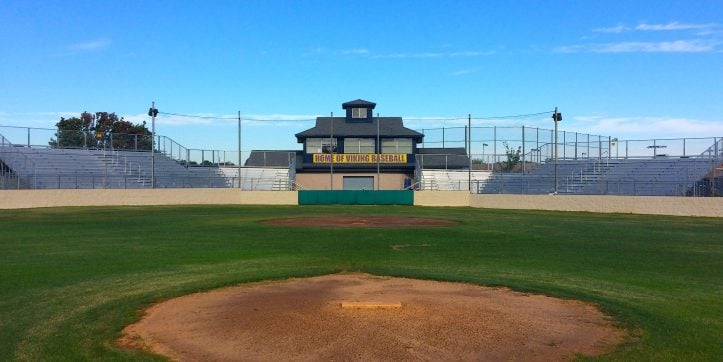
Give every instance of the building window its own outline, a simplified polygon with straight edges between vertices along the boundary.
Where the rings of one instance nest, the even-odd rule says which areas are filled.
[[[375,140],[371,138],[344,138],[344,153],[369,154],[375,153]]]
[[[413,146],[412,139],[408,138],[395,138],[391,139],[382,139],[382,153],[389,154],[413,154]]]
[[[337,142],[336,138],[331,139],[329,138],[306,138],[306,153],[310,154],[331,153],[331,149],[335,154],[337,151]],[[332,145],[332,147],[329,146]]]
[[[363,118],[363,119],[367,118],[367,108],[352,108],[352,118]]]

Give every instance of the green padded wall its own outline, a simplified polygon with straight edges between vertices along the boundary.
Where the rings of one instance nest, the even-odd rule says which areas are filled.
[[[300,190],[298,193],[298,201],[299,205],[326,205],[333,204],[356,205],[413,205],[414,191],[408,190],[381,190],[377,191],[371,190]]]

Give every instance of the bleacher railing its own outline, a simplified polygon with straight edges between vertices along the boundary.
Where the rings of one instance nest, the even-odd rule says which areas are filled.
[[[15,183],[18,177],[9,177],[7,183],[0,181],[0,189],[130,189],[150,188],[150,178],[143,176],[139,177],[135,175],[117,176],[89,175],[79,174],[45,175],[38,175],[30,180],[30,184],[25,184],[24,177],[19,179],[24,183],[19,186]],[[219,183],[217,178],[213,176],[189,176],[175,175],[171,177],[156,176],[156,188],[226,188],[233,187],[238,188],[239,182],[239,177],[227,177],[224,183]],[[262,188],[258,186],[259,182],[265,182],[265,180],[240,178],[241,184],[253,186],[243,187],[243,190],[289,190],[288,180],[273,188]],[[277,180],[268,180],[275,182]]]
[[[685,181],[635,180],[601,180],[580,189],[572,183],[559,182],[558,189],[558,194],[593,195],[649,196],[723,196],[723,182],[719,179],[704,180],[693,179]],[[554,180],[551,176],[537,179],[523,178],[499,178],[486,181],[472,181],[473,193],[486,194],[522,194],[529,195],[554,193]]]
[[[24,154],[17,149],[18,148],[0,133],[0,189],[10,189],[31,188],[33,180],[36,175],[35,171],[37,168],[34,162]]]
[[[508,161],[508,152],[519,152],[520,164],[525,167],[513,172],[524,172],[528,164],[544,164],[555,159],[555,137],[553,130],[528,126],[508,127],[473,127],[469,130],[465,127],[451,127],[420,129],[425,136],[419,148],[461,148],[473,158],[473,164],[487,165],[489,169],[503,170],[493,166]],[[702,157],[722,159],[723,137],[674,138],[666,139],[641,139],[619,140],[610,136],[606,136],[559,130],[558,135],[557,160],[616,159],[672,157],[697,158]]]

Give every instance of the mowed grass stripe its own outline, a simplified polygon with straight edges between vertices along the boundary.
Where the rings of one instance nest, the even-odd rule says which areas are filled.
[[[721,219],[533,211],[491,210],[462,208],[310,206],[184,206],[168,207],[60,208],[0,211],[0,352],[9,360],[154,360],[155,356],[119,349],[112,343],[123,326],[137,319],[144,306],[175,296],[244,282],[349,271],[505,286],[518,290],[584,300],[595,303],[614,316],[636,337],[603,360],[718,360],[721,354],[723,279],[723,223]],[[457,221],[461,224],[449,227],[382,229],[287,227],[261,224],[262,219],[326,215],[369,215],[430,217]],[[413,245],[400,249],[393,245]]]

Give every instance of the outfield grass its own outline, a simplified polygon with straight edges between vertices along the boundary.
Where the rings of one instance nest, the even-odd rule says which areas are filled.
[[[114,342],[123,326],[137,320],[143,307],[174,296],[243,282],[359,270],[375,274],[473,282],[590,301],[611,314],[635,337],[603,360],[720,360],[722,355],[723,315],[723,219],[454,208],[389,207],[355,207],[188,206],[182,207],[127,207],[0,210],[0,360],[154,360],[158,357],[115,347]],[[462,223],[455,227],[388,229],[344,229],[292,228],[259,224],[259,220],[279,217],[342,214],[412,215],[456,220]],[[429,244],[394,251],[393,244]]]

